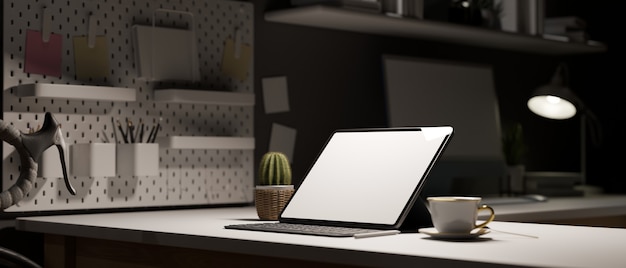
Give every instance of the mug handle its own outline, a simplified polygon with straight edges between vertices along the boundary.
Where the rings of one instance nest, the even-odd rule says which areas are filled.
[[[484,210],[488,210],[490,211],[490,215],[489,218],[482,223],[475,226],[477,227],[474,228],[481,228],[485,227],[488,223],[492,222],[495,218],[495,212],[493,208],[487,205],[483,205],[478,208],[478,211]]]

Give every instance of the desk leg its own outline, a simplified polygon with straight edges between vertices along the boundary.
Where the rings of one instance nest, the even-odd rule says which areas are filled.
[[[58,235],[45,234],[44,239],[44,267],[49,268],[76,268],[75,256],[76,252],[76,242],[74,237],[70,237]]]

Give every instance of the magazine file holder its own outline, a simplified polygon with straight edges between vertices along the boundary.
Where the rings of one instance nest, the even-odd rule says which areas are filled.
[[[198,81],[200,77],[193,15],[188,12],[160,9],[153,11],[152,26],[138,25],[133,25],[133,36],[135,40],[136,50],[136,60],[138,68],[138,75],[140,79],[144,79],[150,81]],[[187,15],[190,21],[190,25],[189,29],[183,29],[167,27],[156,27],[156,12],[174,13]]]

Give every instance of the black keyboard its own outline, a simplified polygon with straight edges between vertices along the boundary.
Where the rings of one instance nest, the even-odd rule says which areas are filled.
[[[344,227],[326,226],[301,224],[272,222],[270,223],[237,224],[224,226],[228,229],[249,230],[256,231],[274,232],[322,236],[341,237],[350,237],[361,234],[385,232],[388,230],[356,228]]]

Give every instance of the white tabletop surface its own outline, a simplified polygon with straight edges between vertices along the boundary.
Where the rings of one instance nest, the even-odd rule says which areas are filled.
[[[322,260],[335,263],[357,265],[368,267],[415,267],[419,264],[425,264],[429,267],[447,265],[458,267],[522,266],[537,267],[626,267],[626,229],[503,222],[497,221],[490,224],[491,232],[475,240],[460,242],[436,240],[422,233],[404,233],[396,235],[358,239],[352,238],[336,238],[225,229],[224,225],[259,222],[254,207],[214,208],[134,212],[28,217],[16,219],[16,226],[18,230],[64,235],[183,247],[316,261]],[[500,231],[517,233],[536,237],[523,236],[506,233]]]

